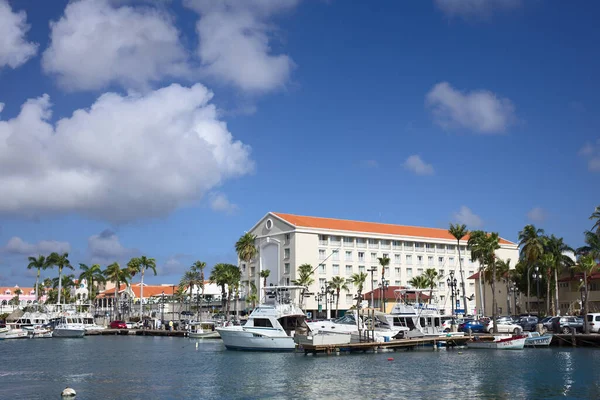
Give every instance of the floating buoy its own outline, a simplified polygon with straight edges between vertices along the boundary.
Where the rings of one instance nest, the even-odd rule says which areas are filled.
[[[393,361],[395,359],[391,357],[386,359],[389,361]]]
[[[462,352],[458,352],[458,354],[464,354]]]
[[[198,342],[196,342],[195,347],[197,350],[198,348]]]
[[[68,386],[62,391],[61,395],[62,397],[67,398],[75,397],[76,395],[76,393],[74,389],[68,387]]]

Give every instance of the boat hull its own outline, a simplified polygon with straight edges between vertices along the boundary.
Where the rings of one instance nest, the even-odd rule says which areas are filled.
[[[525,347],[548,347],[550,344],[552,340],[552,336],[550,335],[544,335],[546,336],[530,337],[526,338],[525,345]]]
[[[80,338],[84,337],[85,331],[85,329],[81,328],[56,328],[53,332],[53,337],[56,338]]]
[[[247,330],[242,327],[225,327],[221,328],[216,328],[221,337],[226,348],[232,350],[257,351],[274,351],[278,352],[289,351],[294,351],[296,346],[292,337],[288,336],[271,336],[266,332],[255,332]]]
[[[3,334],[3,338],[6,339],[21,339],[28,338],[29,336],[27,331],[25,330],[18,329],[14,330],[10,330]]]
[[[214,331],[212,332],[188,332],[188,336],[189,338],[202,339],[220,339],[221,337],[219,333],[220,332]]]
[[[495,341],[475,341],[467,343],[468,348],[483,349],[508,350],[519,350],[524,348],[526,338],[524,336],[519,338],[513,338],[503,339]]]

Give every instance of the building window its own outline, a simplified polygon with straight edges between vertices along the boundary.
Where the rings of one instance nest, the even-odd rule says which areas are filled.
[[[408,265],[412,265],[412,255],[406,255],[406,264]]]
[[[438,266],[443,266],[444,264],[444,257],[438,257]]]
[[[284,251],[284,257],[285,259],[289,259],[290,257],[290,250],[289,248],[285,248]]]
[[[353,295],[351,294],[346,294],[346,303],[352,303],[353,301]]]
[[[363,262],[365,261],[365,253],[363,252],[358,252],[358,261]]]
[[[390,241],[388,240],[381,240],[381,248],[384,249],[389,249],[391,248],[390,243]]]
[[[285,263],[284,266],[284,274],[289,274],[290,272],[290,263]]]
[[[441,245],[439,244],[435,247],[437,247],[437,252],[440,253],[445,253],[446,251],[446,247],[445,245]]]
[[[398,241],[393,241],[392,244],[393,250],[401,250],[402,248],[402,242]]]
[[[330,239],[330,244],[333,246],[337,246],[341,245],[341,241],[339,236],[331,236]]]
[[[368,242],[369,248],[379,248],[379,241],[376,239],[368,239]]]
[[[454,261],[454,257],[449,257],[449,266],[453,266],[451,267],[455,266]]]
[[[417,271],[418,276],[422,275],[423,274],[423,270],[422,268],[418,268]]]
[[[395,264],[401,264],[401,255],[399,254],[395,254],[394,256],[394,260]]]
[[[319,235],[319,245],[328,245],[328,236],[326,235]]]
[[[434,252],[435,250],[435,244],[426,243],[425,246],[427,252]]]
[[[377,262],[378,260],[377,253],[371,252],[371,257],[370,261],[373,262]]]
[[[319,288],[324,288],[326,284],[326,279],[324,278],[319,278]]]
[[[466,254],[466,250],[465,246],[460,246],[460,250],[461,254]]]
[[[346,274],[347,276],[351,276],[353,272],[353,268],[352,265],[346,265],[345,270],[346,268]]]
[[[338,276],[339,274],[339,265],[337,264],[333,264],[332,267],[332,273],[334,276]]]
[[[424,249],[423,243],[419,242],[416,242],[415,245],[415,251],[423,251]]]
[[[319,260],[325,260],[326,258],[326,251],[323,249],[319,249]]]
[[[388,276],[390,275],[390,268],[388,267],[383,268],[385,269],[385,275]]]
[[[423,265],[423,256],[418,255],[417,258],[417,265]]]
[[[354,238],[350,237],[345,237],[343,238],[344,246],[347,247],[354,247]]]
[[[366,248],[366,239],[362,238],[357,238],[356,241],[357,247],[360,248]]]
[[[472,270],[471,270],[467,273],[469,273],[469,277],[472,276],[475,272]]]
[[[461,265],[465,265],[465,259],[461,257],[460,259]]]
[[[401,286],[401,280],[395,280],[394,283],[395,286]]]
[[[401,276],[401,269],[400,267],[396,267],[395,270],[396,277],[397,276]]]
[[[319,267],[319,273],[323,275],[324,274],[326,274],[326,265],[324,264],[320,264]]]
[[[345,254],[345,261],[352,261],[352,251],[346,251]]]
[[[443,282],[439,282],[438,284],[438,288],[442,290],[446,289],[445,288],[445,283]]]
[[[383,253],[382,256],[382,258],[389,258],[389,254],[387,253]]]
[[[242,263],[242,272],[245,273],[246,271],[246,264],[244,263]]]
[[[455,246],[453,245],[447,245],[447,251],[450,253],[454,253],[455,251]]]
[[[470,287],[474,287],[474,282],[470,282],[469,285]]]
[[[289,234],[285,234],[285,244],[289,244],[290,242],[290,236],[292,236],[288,233]]]
[[[441,277],[443,277],[445,272],[444,269],[439,269],[438,271],[438,275]]]
[[[404,242],[404,250],[411,251],[415,248],[414,247],[413,242]]]
[[[252,278],[255,274],[255,267],[253,266],[251,267],[250,268],[250,275]]]
[[[406,270],[407,274],[407,278],[410,279],[413,277],[413,273],[412,268],[407,268]]]
[[[432,256],[428,256],[428,266],[434,266],[434,257]]]
[[[333,250],[332,255],[332,260],[335,261],[339,261],[339,250]]]
[[[358,268],[360,273],[365,273],[366,271],[366,267],[363,265],[359,265]]]

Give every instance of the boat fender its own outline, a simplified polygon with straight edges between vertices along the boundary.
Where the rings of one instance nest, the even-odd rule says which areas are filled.
[[[61,397],[66,398],[71,398],[76,396],[76,393],[74,389],[68,387],[68,386],[62,391],[61,396]]]
[[[390,361],[393,361],[395,359],[391,357],[386,360]]]

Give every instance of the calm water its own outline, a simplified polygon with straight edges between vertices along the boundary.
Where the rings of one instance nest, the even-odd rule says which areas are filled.
[[[226,351],[220,341],[201,342],[196,350],[194,340],[184,338],[99,336],[79,339],[0,340],[0,399],[59,399],[61,390],[68,385],[78,392],[77,399],[254,399],[277,398],[302,399],[325,398],[329,399],[420,398],[495,398],[501,399],[600,398],[600,349],[528,349],[521,351],[457,350],[433,352],[427,351],[306,357],[302,354],[249,353]]]

